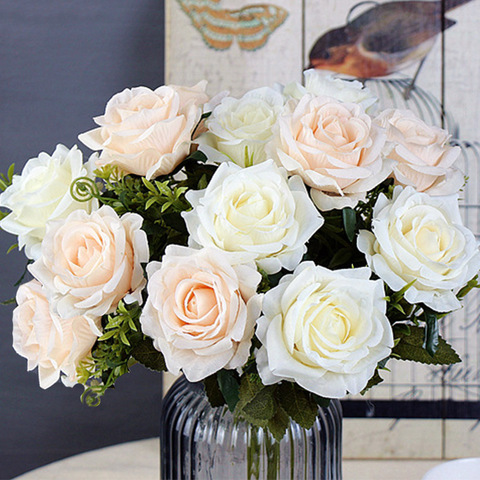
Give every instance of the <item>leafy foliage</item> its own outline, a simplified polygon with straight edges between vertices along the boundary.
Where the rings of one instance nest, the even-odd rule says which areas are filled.
[[[404,328],[400,329],[394,327],[395,336],[398,340],[396,345],[393,350],[394,357],[404,360],[408,360],[426,364],[437,365],[448,365],[460,362],[460,358],[453,348],[440,336],[438,336],[438,347],[433,357],[424,348],[425,329],[417,326],[410,326],[407,332]]]
[[[118,378],[128,372],[132,364],[137,362],[132,359],[133,353],[141,343],[147,340],[141,331],[139,322],[141,307],[136,303],[127,305],[120,301],[116,311],[110,315],[105,315],[102,319],[104,334],[97,341],[92,350],[91,356],[81,363],[77,370],[79,382],[86,387],[81,399],[91,406],[95,406],[99,404],[103,395],[107,389],[113,387]]]

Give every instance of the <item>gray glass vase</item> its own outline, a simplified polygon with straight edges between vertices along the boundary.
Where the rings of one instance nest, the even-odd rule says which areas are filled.
[[[342,412],[339,400],[331,401],[329,408],[320,408],[315,424],[309,431],[292,421],[280,444],[265,430],[235,419],[227,407],[211,407],[204,392],[202,383],[191,383],[181,376],[170,389],[162,403],[161,426],[161,480],[258,480],[262,479],[275,480],[341,480],[342,436]]]

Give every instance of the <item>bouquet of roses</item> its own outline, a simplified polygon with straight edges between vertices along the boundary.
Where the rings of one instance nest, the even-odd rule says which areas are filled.
[[[205,93],[206,81],[193,87],[163,86],[153,91],[144,87],[123,90],[107,103],[105,114],[94,119],[99,127],[78,137],[95,152],[85,164],[80,150],[59,145],[51,156],[45,153],[28,161],[20,175],[13,175],[13,165],[1,181],[2,229],[18,236],[18,248],[24,248],[32,280],[19,286],[13,318],[13,347],[28,360],[28,370],[38,367],[40,386],[47,389],[61,377],[65,385],[83,384],[86,402],[96,405],[106,390],[137,361],[153,370],[183,373],[190,382],[203,381],[212,406],[226,405],[236,416],[269,430],[280,440],[291,418],[308,429],[313,423],[319,407],[332,399],[363,392],[382,381],[382,372],[390,358],[447,365],[461,360],[439,333],[439,319],[461,306],[461,300],[477,283],[480,255],[474,235],[461,222],[458,200],[465,176],[453,166],[461,150],[449,144],[449,136],[443,129],[429,126],[407,110],[376,111],[376,100],[360,82],[349,82],[306,71],[304,86],[298,83],[252,90],[239,99],[221,93],[212,99]]]

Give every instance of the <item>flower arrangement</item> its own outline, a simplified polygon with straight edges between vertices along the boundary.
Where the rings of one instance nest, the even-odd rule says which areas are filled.
[[[78,136],[85,145],[95,151],[85,164],[80,150],[59,145],[51,156],[46,153],[28,161],[20,175],[13,175],[13,165],[0,181],[1,229],[18,236],[18,248],[24,249],[33,279],[19,286],[13,318],[13,346],[28,362],[28,370],[38,368],[40,386],[46,389],[61,378],[65,385],[84,384],[83,400],[95,406],[105,392],[136,362],[156,371],[182,372],[190,382],[202,381],[212,406],[226,405],[238,417],[269,430],[279,441],[291,418],[307,429],[313,424],[319,405],[327,405],[330,399],[364,392],[380,382],[388,361],[403,360],[446,365],[461,361],[455,351],[439,334],[439,320],[448,313],[461,307],[461,300],[477,283],[480,253],[473,233],[463,226],[457,201],[465,178],[454,166],[460,148],[450,146],[447,131],[427,125],[407,110],[376,111],[376,100],[362,84],[324,76],[312,70],[305,72],[305,82],[252,90],[239,99],[222,94],[209,98],[204,81],[192,87],[163,86],[155,90],[143,87],[123,90],[107,103],[105,114],[94,119],[99,127]]]

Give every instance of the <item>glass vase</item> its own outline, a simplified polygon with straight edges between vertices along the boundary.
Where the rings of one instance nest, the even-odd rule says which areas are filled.
[[[262,479],[275,480],[341,480],[341,451],[342,415],[340,401],[332,400],[328,408],[320,408],[314,426],[307,430],[292,421],[282,441],[277,443],[269,432],[234,418],[227,407],[211,407],[204,392],[202,383],[191,383],[182,377],[173,384],[163,401],[161,419],[161,480],[258,480]]]

